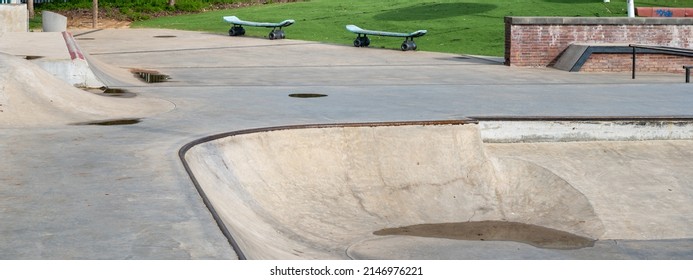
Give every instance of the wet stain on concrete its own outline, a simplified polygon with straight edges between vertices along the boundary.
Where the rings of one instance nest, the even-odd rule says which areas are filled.
[[[96,88],[84,89],[87,91],[98,95],[112,97],[131,98],[136,96],[136,94],[126,90],[125,89],[115,88],[101,87],[103,88]]]
[[[324,97],[328,96],[326,94],[312,93],[292,93],[294,94],[289,94],[289,97],[300,98],[315,98]]]
[[[141,119],[137,118],[125,118],[123,119],[119,119],[105,120],[88,122],[78,123],[73,124],[76,125],[89,125],[108,126],[112,126],[129,125],[136,124],[141,122]]]
[[[458,240],[481,241],[511,241],[525,243],[539,248],[556,249],[576,249],[594,246],[596,240],[589,238],[558,230],[540,226],[515,222],[499,221],[476,221],[470,222],[427,224],[414,225],[396,228],[388,228],[380,230],[374,232],[375,235],[400,235],[454,239]]]

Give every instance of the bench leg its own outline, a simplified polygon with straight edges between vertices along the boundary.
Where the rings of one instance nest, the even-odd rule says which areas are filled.
[[[686,83],[690,83],[690,71],[691,67],[685,67],[684,65],[685,71],[685,81]]]

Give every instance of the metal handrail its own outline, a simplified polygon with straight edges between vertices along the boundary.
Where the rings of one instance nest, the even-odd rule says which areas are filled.
[[[668,54],[682,56],[686,56],[693,57],[693,49],[679,48],[675,47],[661,46],[646,45],[632,44],[628,44],[632,49],[632,79],[635,79],[636,67],[636,57],[637,49],[644,49],[657,51],[664,54]],[[689,68],[684,67],[686,70],[686,81],[689,82]]]

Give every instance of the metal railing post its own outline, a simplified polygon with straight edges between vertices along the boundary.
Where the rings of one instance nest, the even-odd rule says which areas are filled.
[[[631,46],[632,48],[632,79],[635,79],[636,63],[636,48],[635,46]]]

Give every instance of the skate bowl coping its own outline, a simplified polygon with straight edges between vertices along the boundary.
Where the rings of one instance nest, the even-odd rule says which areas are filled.
[[[502,221],[540,226],[594,239],[603,234],[604,226],[585,196],[560,177],[540,166],[517,159],[488,157],[484,150],[477,122],[457,121],[315,125],[268,128],[240,131],[207,137],[186,145],[180,152],[181,159],[213,216],[241,258],[254,259],[348,259],[351,246],[377,237],[374,233],[385,229],[430,224],[490,221]]]

